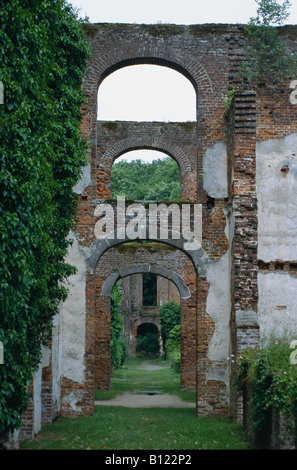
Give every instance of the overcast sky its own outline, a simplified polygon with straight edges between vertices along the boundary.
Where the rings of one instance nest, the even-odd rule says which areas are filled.
[[[73,6],[81,8],[81,17],[89,16],[90,22],[111,22],[134,23],[155,23],[160,22],[164,23],[187,24],[216,23],[247,23],[250,17],[256,15],[257,3],[253,0],[72,0],[68,0]],[[291,0],[290,17],[288,23],[297,24],[297,0]]]
[[[98,100],[98,119],[103,120],[167,121],[191,121],[196,119],[196,101],[194,89],[189,81],[182,75],[168,68],[145,65],[132,67],[124,67],[106,78],[102,83],[99,89]],[[147,24],[158,23],[191,24],[216,23],[247,23],[251,17],[256,15],[258,5],[255,0],[92,0],[66,0],[78,9],[79,16],[83,18],[88,17],[91,23],[143,23]],[[291,0],[290,16],[286,22],[288,24],[297,24],[297,0]],[[138,159],[139,154],[135,154]]]

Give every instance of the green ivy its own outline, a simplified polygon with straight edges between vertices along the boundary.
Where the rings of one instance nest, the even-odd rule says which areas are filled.
[[[68,245],[66,238],[74,223],[77,199],[72,189],[80,178],[81,170],[86,161],[86,144],[80,136],[80,108],[83,102],[82,80],[89,51],[83,36],[80,23],[72,9],[64,0],[0,0],[0,79],[3,83],[5,102],[0,107],[0,290],[0,339],[4,347],[4,365],[0,365],[0,434],[21,426],[20,416],[27,406],[29,397],[28,388],[41,357],[41,346],[46,343],[51,330],[53,317],[57,313],[60,302],[66,298],[67,293],[62,282],[75,271],[65,261]]]
[[[166,347],[166,342],[169,338],[169,335],[171,331],[176,325],[180,325],[180,306],[176,301],[171,300],[171,301],[163,303],[160,308],[159,313],[160,317],[161,331],[164,347]]]
[[[291,364],[290,359],[291,350],[289,341],[285,340],[271,340],[266,346],[259,349],[248,350],[244,351],[238,359],[235,370],[236,374],[235,384],[238,390],[242,392],[244,385],[248,382],[251,386],[252,394],[251,398],[252,414],[255,436],[255,441],[260,445],[266,446],[268,437],[269,415],[272,406],[275,406],[278,410],[286,415],[287,421],[288,431],[296,433],[297,417],[297,391],[296,387],[297,379],[297,368],[296,364]]]
[[[180,353],[181,331],[180,324],[177,324],[170,330],[168,338],[166,342],[166,357],[172,368],[177,372],[181,371],[180,370],[181,352]]]
[[[116,369],[122,366],[127,356],[127,344],[126,340],[122,336],[124,324],[123,323],[123,317],[120,311],[121,302],[122,298],[122,293],[120,289],[120,284],[117,282],[113,288],[111,295],[111,337],[110,341],[111,355],[111,365],[112,369]]]

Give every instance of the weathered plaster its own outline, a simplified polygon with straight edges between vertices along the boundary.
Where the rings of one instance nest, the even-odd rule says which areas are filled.
[[[222,380],[228,387],[229,381],[229,367],[228,358],[230,354],[230,326],[231,304],[231,264],[230,248],[218,261],[209,263],[208,267],[207,278],[209,285],[209,291],[207,301],[206,310],[215,324],[215,330],[209,346],[208,358],[214,363],[207,375],[207,380]],[[225,233],[230,243],[232,242],[234,227],[233,213],[226,208],[225,212],[226,218],[226,224]]]
[[[52,387],[53,412],[53,416],[57,416],[60,412],[61,404],[61,386],[62,360],[62,336],[61,332],[62,326],[62,322],[61,315],[59,314],[54,317],[53,322],[52,348],[52,374],[53,378]]]
[[[209,285],[209,294],[208,294],[206,310],[215,324],[215,331],[210,342],[208,356],[211,361],[226,361],[229,354],[230,330],[230,312],[231,308],[230,301],[230,276],[229,253],[225,253],[219,261],[209,263],[207,278]]]
[[[273,139],[257,143],[257,186],[258,208],[258,258],[266,262],[277,260],[286,260],[288,261],[297,259],[297,239],[296,235],[297,219],[296,189],[297,181],[297,134],[295,133],[278,139]]]
[[[75,390],[74,390],[70,392],[70,393],[63,397],[62,401],[63,405],[69,405],[72,411],[76,412],[80,412],[81,411],[81,407],[76,405],[83,399],[83,392]]]
[[[91,181],[91,169],[90,164],[88,164],[83,168],[81,178],[73,189],[73,191],[77,194],[82,194],[85,189],[90,185]]]
[[[41,363],[38,369],[34,374],[33,378],[34,402],[34,434],[38,433],[40,431],[41,427],[42,414],[41,397],[41,386],[42,370],[42,366]]]
[[[227,169],[227,154],[226,145],[222,142],[216,142],[213,146],[208,147],[204,155],[203,162],[203,186],[208,195],[214,198],[223,198],[228,196]]]
[[[69,293],[68,297],[62,307],[61,313],[62,317],[62,345],[63,343],[62,360],[63,365],[62,374],[63,376],[75,382],[82,383],[84,380],[84,364],[83,360],[85,349],[85,286],[86,280],[85,257],[83,251],[79,246],[75,234],[71,232],[70,236],[74,244],[70,247],[67,259],[67,262],[76,267],[77,273],[69,278],[67,286]]]
[[[263,273],[259,272],[258,276],[259,296],[259,317],[260,333],[262,342],[271,337],[290,337],[297,340],[297,318],[296,303],[297,281],[297,277],[284,272],[275,272]]]

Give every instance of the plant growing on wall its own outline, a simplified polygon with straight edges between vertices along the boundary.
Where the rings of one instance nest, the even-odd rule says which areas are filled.
[[[162,304],[159,311],[161,328],[161,332],[164,346],[165,348],[166,342],[169,337],[170,332],[175,326],[180,324],[180,304],[172,300]]]
[[[80,134],[80,108],[83,101],[82,80],[89,51],[83,36],[80,23],[72,9],[64,0],[0,0],[0,79],[4,86],[4,104],[0,105],[0,184],[1,190],[0,215],[0,339],[4,348],[4,364],[0,366],[0,433],[17,428],[21,425],[20,417],[27,407],[28,399],[28,388],[41,357],[41,345],[46,342],[51,331],[53,317],[67,294],[62,282],[75,271],[65,261],[68,245],[67,236],[74,223],[76,202],[76,197],[72,189],[80,178],[81,169],[86,161],[86,145]]]
[[[251,19],[245,29],[246,34],[250,40],[242,66],[241,74],[249,80],[261,80],[265,81],[270,80],[281,80],[297,76],[297,55],[290,52],[286,43],[281,38],[278,26],[282,26],[289,16],[290,0],[285,0],[281,5],[275,0],[256,0],[258,5],[257,16]]]
[[[177,372],[181,371],[180,370],[181,353],[180,352],[180,324],[176,325],[170,330],[168,338],[166,342],[166,357],[172,368]]]
[[[119,283],[116,283],[112,291],[111,298],[111,337],[110,341],[111,359],[111,365],[112,369],[116,369],[123,365],[127,355],[127,345],[125,340],[122,335],[123,329],[123,318],[121,314],[120,309],[122,297],[122,293],[120,289]]]
[[[273,405],[287,417],[287,431],[297,434],[297,392],[296,388],[297,378],[297,367],[290,359],[292,352],[290,346],[290,342],[286,339],[271,339],[263,348],[243,351],[237,362],[235,370],[236,371],[234,384],[238,390],[242,391],[244,386],[249,382],[251,390],[251,414],[255,436],[255,442],[259,447],[263,447],[267,446],[269,435],[269,414]]]

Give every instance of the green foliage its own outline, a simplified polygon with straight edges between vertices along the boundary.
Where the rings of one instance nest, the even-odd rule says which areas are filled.
[[[4,84],[5,102],[0,108],[0,189],[1,193],[0,210],[0,338],[4,346],[5,364],[0,366],[0,433],[20,426],[20,416],[26,408],[29,397],[27,387],[40,361],[41,344],[46,342],[51,329],[53,316],[57,313],[59,304],[68,294],[62,283],[73,272],[73,268],[64,262],[68,245],[66,238],[74,223],[76,200],[72,189],[80,177],[81,168],[85,163],[86,145],[80,136],[80,107],[83,101],[81,84],[88,52],[77,18],[64,0],[14,0],[8,1],[0,0],[0,79]]]
[[[180,172],[177,164],[173,159],[169,158],[156,160],[151,163],[145,163],[140,160],[136,160],[131,162],[121,161],[113,165],[111,173],[111,196],[114,200],[119,196],[124,196],[130,200],[145,200],[176,201],[180,201]]]
[[[120,308],[122,296],[118,283],[116,283],[112,291],[111,298],[111,338],[110,342],[111,354],[111,363],[112,369],[116,369],[122,366],[127,356],[127,344],[125,340],[122,335],[123,327],[123,318],[120,312]]]
[[[259,6],[256,18],[251,18],[249,23],[245,29],[247,35],[251,42],[251,44],[247,49],[246,55],[244,60],[241,74],[249,80],[261,80],[265,81],[274,80],[281,80],[296,76],[297,70],[297,66],[296,62],[297,56],[289,51],[286,43],[281,40],[277,26],[281,26],[289,15],[288,10],[291,5],[289,0],[285,0],[282,4],[277,3],[276,0],[255,0]]]
[[[229,108],[233,99],[235,93],[235,89],[230,89],[227,94],[224,100],[224,106],[227,110]]]
[[[96,406],[92,416],[82,416],[74,419],[70,417],[60,417],[51,424],[43,426],[37,440],[21,442],[21,450],[40,450],[44,449],[61,450],[94,450],[121,449],[158,450],[171,449],[174,454],[179,450],[185,449],[184,454],[188,453],[189,449],[213,450],[250,449],[250,445],[243,431],[242,426],[227,418],[213,417],[197,417],[194,408],[155,408],[151,407],[130,408],[118,406],[112,406],[110,402],[107,406]],[[112,399],[114,395],[128,392],[132,393],[140,391],[148,388],[180,397],[184,402],[186,396],[188,402],[195,403],[196,398],[194,393],[180,391],[180,376],[171,369],[167,363],[158,359],[149,362],[159,367],[148,370],[140,367],[142,359],[131,359],[121,368],[112,375],[110,392],[95,391],[95,400]],[[137,398],[146,400],[145,394]]]
[[[170,332],[175,326],[180,324],[180,305],[173,300],[162,304],[159,311],[162,337],[163,339],[164,347],[166,346],[166,342],[169,337]]]
[[[246,382],[250,383],[252,387],[252,415],[255,433],[255,439],[258,444],[266,445],[268,420],[270,411],[272,404],[288,417],[288,422],[289,430],[293,431],[297,420],[297,391],[296,387],[297,379],[297,368],[296,364],[291,364],[290,359],[291,349],[287,340],[277,341],[274,340],[261,349],[249,350],[243,352],[236,366],[236,386],[240,391]]]
[[[180,370],[181,353],[180,352],[180,325],[176,325],[169,331],[169,336],[166,343],[166,357],[172,368],[177,372],[181,371]]]
[[[156,332],[149,331],[142,335],[138,335],[137,340],[136,353],[137,351],[138,356],[154,356],[158,355],[159,352],[158,333]]]

